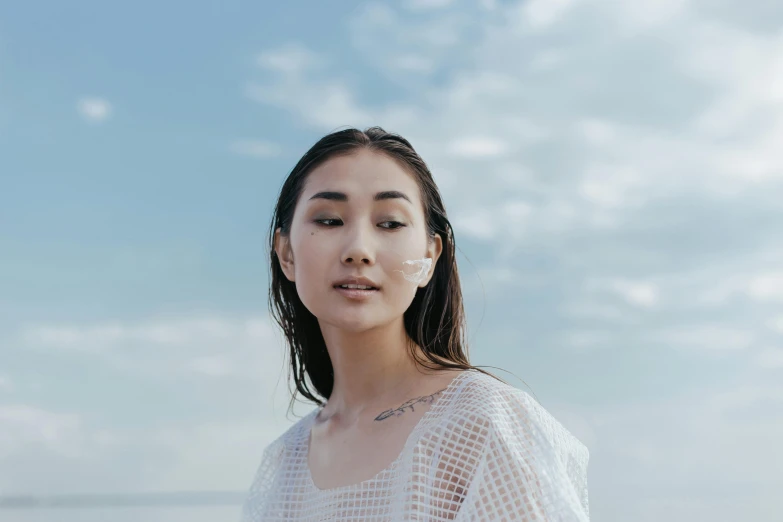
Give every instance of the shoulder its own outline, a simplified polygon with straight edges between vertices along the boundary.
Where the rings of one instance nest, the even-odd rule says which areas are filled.
[[[529,394],[494,377],[476,371],[466,382],[455,400],[450,416],[458,424],[486,437],[491,436],[501,442],[521,438],[536,438],[543,444],[552,447],[562,460],[580,468],[586,468],[589,455],[587,447],[547,410]]]
[[[449,432],[454,428],[460,441],[475,445],[479,456],[462,504],[465,520],[482,519],[481,515],[489,509],[505,515],[505,519],[550,519],[567,515],[567,520],[588,520],[587,470],[588,452],[586,447],[549,412],[529,394],[489,375],[476,372],[461,388],[448,415]],[[516,502],[498,506],[497,499],[504,496],[528,500],[523,504]]]
[[[317,413],[317,407],[307,415],[298,420],[275,439],[263,448],[260,460],[243,504],[242,511],[242,521],[258,520],[271,495],[275,492],[275,484],[280,470],[285,468],[286,453],[295,448],[308,424]]]
[[[307,429],[318,412],[319,408],[313,408],[310,412],[290,426],[273,440],[267,444],[263,451],[263,455],[279,455],[286,449],[290,449],[300,442],[303,432]]]
[[[469,378],[465,379],[463,385],[457,392],[451,408],[451,414],[465,417],[465,422],[473,422],[477,424],[491,424],[496,425],[504,420],[508,415],[516,410],[525,410],[529,408],[530,397],[524,392],[492,376],[472,369]]]
[[[288,428],[281,434],[262,449],[261,460],[254,478],[252,488],[257,488],[264,487],[264,483],[270,480],[277,470],[282,464],[286,454],[297,447],[301,443],[303,435],[317,413],[318,409],[316,408]]]

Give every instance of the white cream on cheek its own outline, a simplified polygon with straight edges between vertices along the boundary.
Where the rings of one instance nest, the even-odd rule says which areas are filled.
[[[414,260],[407,260],[403,262],[404,267],[410,267],[416,270],[412,273],[408,273],[404,270],[395,270],[395,272],[401,272],[407,281],[409,281],[417,285],[426,280],[427,276],[432,265],[432,258],[427,257],[422,259]]]

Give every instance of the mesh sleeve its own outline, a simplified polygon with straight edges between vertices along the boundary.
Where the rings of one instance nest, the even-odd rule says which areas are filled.
[[[487,401],[487,414],[492,426],[481,460],[455,521],[464,522],[532,522],[589,521],[586,472],[589,455],[586,447],[582,444],[526,393],[520,390],[504,388],[493,391]]]
[[[279,468],[283,457],[284,449],[284,444],[278,439],[265,448],[258,467],[242,508],[240,522],[255,522],[271,516],[270,507],[277,503],[278,499],[269,498],[273,491],[273,484],[275,473]]]

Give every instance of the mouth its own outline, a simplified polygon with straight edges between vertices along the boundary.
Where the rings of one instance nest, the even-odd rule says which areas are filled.
[[[334,289],[344,296],[350,299],[359,300],[370,298],[380,290],[377,288],[364,285],[359,285],[347,284],[345,285],[335,285]]]

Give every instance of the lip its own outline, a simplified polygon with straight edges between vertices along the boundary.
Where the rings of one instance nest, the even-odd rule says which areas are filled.
[[[345,289],[336,286],[334,289],[345,297],[352,300],[360,301],[364,301],[370,299],[380,291],[378,290]]]
[[[333,287],[337,287],[340,285],[359,285],[370,286],[380,290],[380,286],[369,278],[352,276],[335,282],[333,283]]]
[[[380,286],[369,278],[364,277],[352,276],[333,283],[333,288],[342,295],[347,298],[356,301],[365,301],[371,298],[380,291]],[[349,289],[340,288],[340,285],[359,285],[370,286],[376,288],[373,290]]]

